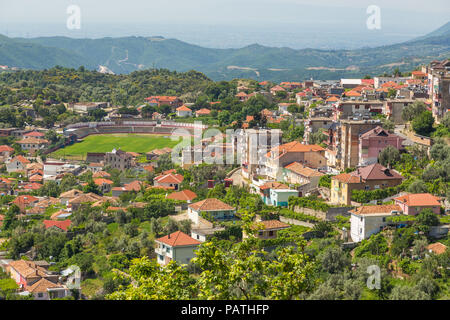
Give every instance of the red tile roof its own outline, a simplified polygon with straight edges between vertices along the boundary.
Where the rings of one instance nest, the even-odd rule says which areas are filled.
[[[324,175],[325,174],[321,173],[318,171],[305,166],[297,162],[294,162],[286,166],[285,167],[285,168],[299,175],[301,175],[307,177],[312,177],[316,176],[319,177]]]
[[[33,196],[29,195],[20,195],[13,201],[11,202],[19,206],[21,205],[25,205],[26,206],[38,201],[39,199]]]
[[[10,152],[14,151],[14,149],[7,145],[1,145],[0,148],[0,152]]]
[[[389,214],[393,211],[396,211],[400,213],[402,212],[400,206],[396,205],[375,205],[371,206],[362,206],[350,211],[350,212],[355,214],[358,215],[366,215]]]
[[[11,162],[17,161],[22,163],[23,164],[27,164],[31,162],[22,156],[20,155],[19,155],[17,156],[12,159],[11,158]]]
[[[99,186],[105,184],[112,185],[113,183],[113,181],[107,179],[99,178],[98,178],[93,180],[95,184]]]
[[[71,220],[58,221],[50,220],[44,220],[43,222],[45,226],[46,230],[47,229],[51,227],[56,227],[62,230],[67,231],[69,227],[71,224]]]
[[[172,193],[167,196],[167,199],[177,200],[184,201],[190,201],[196,198],[197,198],[197,194],[190,190],[185,190],[181,191]]]
[[[161,242],[168,245],[172,247],[187,246],[194,246],[199,245],[202,243],[201,242],[194,239],[188,235],[180,231],[175,231],[177,232],[172,233],[169,235],[156,239],[156,241]]]
[[[447,250],[447,246],[439,242],[438,242],[431,244],[427,246],[427,249],[430,250],[436,254],[442,254]]]
[[[209,198],[189,205],[189,207],[197,211],[218,211],[223,210],[230,211],[236,209],[231,206],[225,203],[218,199],[214,198]]]
[[[181,105],[183,106],[177,108],[176,110],[179,111],[192,111],[191,109],[184,105]]]
[[[22,135],[25,137],[44,137],[44,134],[36,131],[35,131]]]
[[[261,186],[260,185],[260,190],[271,189],[288,189],[290,188],[286,185],[278,182],[266,182],[266,183]]]
[[[422,193],[418,194],[410,194],[402,196],[393,199],[395,200],[405,204],[408,206],[440,206],[440,198],[428,193]]]
[[[352,172],[351,174],[358,177],[361,176],[363,180],[375,180],[398,179],[403,179],[403,177],[394,170],[390,169],[387,168],[377,163],[371,165],[361,168],[360,168]]]
[[[211,110],[204,108],[201,109],[196,111],[196,114],[199,115],[209,115],[211,112]]]
[[[324,151],[325,149],[318,145],[311,145],[301,144],[301,143],[297,141],[294,141],[272,148],[270,152],[267,153],[267,156],[270,157],[272,152],[278,151],[278,156],[280,157],[285,154],[289,152],[313,152]]]
[[[111,176],[108,172],[104,171],[99,171],[93,174],[93,178],[109,178]]]
[[[165,183],[178,184],[182,183],[184,179],[183,175],[178,174],[174,174],[170,173],[171,174],[161,175],[153,179],[159,183]]]
[[[264,220],[266,221],[261,221],[257,222],[257,224],[261,224],[264,226],[263,230],[268,230],[283,229],[288,228],[291,226],[278,220]]]

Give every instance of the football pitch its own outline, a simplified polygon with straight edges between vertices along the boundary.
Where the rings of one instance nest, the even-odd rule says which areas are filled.
[[[121,149],[128,152],[145,153],[152,150],[167,147],[171,148],[178,144],[178,141],[172,141],[169,135],[145,134],[103,134],[99,135],[91,135],[84,138],[83,141],[60,149],[48,155],[52,158],[79,159],[85,159],[87,152],[110,152],[114,149]]]

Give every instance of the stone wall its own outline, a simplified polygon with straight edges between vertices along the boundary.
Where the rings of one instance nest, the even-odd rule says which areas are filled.
[[[322,220],[329,221],[334,221],[338,215],[346,216],[350,215],[349,211],[353,209],[355,207],[335,207],[329,208],[327,212],[323,212],[323,211],[306,208],[296,206],[293,208],[294,212],[302,213],[313,216]]]

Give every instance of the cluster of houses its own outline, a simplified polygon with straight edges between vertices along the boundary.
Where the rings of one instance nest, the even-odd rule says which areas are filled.
[[[414,71],[410,77],[376,77],[372,79],[342,79],[338,81],[319,81],[285,82],[275,85],[267,81],[260,82],[257,89],[250,89],[241,84],[237,89],[236,98],[243,101],[260,94],[272,101],[285,97],[287,101],[278,103],[278,110],[261,110],[261,116],[266,118],[269,124],[289,120],[303,124],[305,129],[303,140],[283,143],[281,129],[249,128],[254,116],[248,116],[242,125],[242,129],[235,132],[229,141],[223,133],[202,139],[200,145],[184,149],[181,154],[181,167],[185,169],[203,162],[205,154],[240,154],[239,178],[234,182],[235,173],[223,182],[226,188],[233,184],[247,184],[252,193],[259,195],[265,204],[277,207],[288,207],[290,197],[317,195],[333,205],[347,208],[351,226],[349,234],[353,242],[358,242],[394,224],[389,218],[398,215],[417,215],[426,207],[439,214],[443,204],[441,198],[428,194],[403,194],[393,197],[394,204],[361,206],[352,200],[353,190],[371,191],[400,185],[405,178],[398,172],[378,163],[378,156],[388,145],[401,151],[412,141],[401,133],[394,133],[384,129],[378,115],[382,115],[397,125],[405,124],[401,116],[403,108],[418,100],[427,104],[438,122],[450,108],[449,85],[450,60],[432,62],[420,71]],[[33,215],[42,215],[52,209],[51,217],[42,222],[45,228],[70,232],[72,214],[85,203],[101,208],[106,220],[110,212],[121,210],[126,211],[131,207],[144,208],[145,202],[133,202],[127,207],[121,207],[120,196],[128,192],[140,192],[155,188],[167,191],[166,198],[176,200],[178,214],[169,217],[176,221],[191,220],[191,235],[178,231],[156,239],[156,259],[159,264],[167,265],[172,259],[187,265],[193,257],[198,246],[223,229],[212,222],[235,219],[236,209],[219,199],[209,198],[198,201],[198,195],[183,186],[184,176],[173,169],[165,171],[153,178],[153,185],[139,179],[115,182],[105,168],[153,173],[158,158],[173,152],[167,147],[150,151],[144,155],[149,164],[137,160],[143,155],[118,149],[103,153],[88,152],[85,163],[70,161],[41,161],[39,157],[34,157],[36,151],[45,150],[49,144],[42,130],[21,130],[0,128],[0,136],[15,136],[16,142],[29,156],[19,155],[12,146],[0,145],[0,161],[5,164],[8,177],[0,177],[0,194],[17,196],[10,203],[18,206],[21,219],[28,219]],[[20,286],[22,292],[33,294],[37,300],[71,295],[58,276],[49,271],[46,261],[10,261],[3,265]],[[54,181],[59,184],[68,173],[77,176],[91,170],[93,180],[100,194],[73,189],[63,193],[57,198],[35,196],[46,181]],[[152,96],[145,99],[145,103],[152,106],[168,105],[178,117],[198,117],[211,115],[211,110],[204,108],[194,111],[191,105],[174,96]],[[255,220],[256,236],[261,239],[276,239],[278,231],[289,228],[289,224],[276,220],[263,220],[259,217]],[[99,108],[111,109],[110,119],[114,113],[109,103],[70,103],[70,110],[83,114]],[[289,109],[290,105],[303,106],[309,110],[307,119],[296,119]],[[332,175],[328,192],[318,185],[324,175]],[[316,144],[310,143],[312,135],[320,131],[324,135],[323,141]],[[435,245],[428,249],[435,252],[444,250],[441,245]],[[165,117],[155,111],[151,116],[155,121]],[[215,182],[210,180],[207,187],[212,188]],[[5,217],[0,215],[0,228]],[[105,123],[105,130],[113,125]],[[435,233],[446,231],[436,228]]]

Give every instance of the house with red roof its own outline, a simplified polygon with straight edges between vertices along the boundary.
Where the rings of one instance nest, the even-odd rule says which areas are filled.
[[[244,102],[248,100],[249,98],[248,94],[244,92],[240,92],[234,96],[237,98],[242,102]]]
[[[388,217],[402,214],[401,207],[395,204],[393,205],[374,205],[358,207],[350,211],[350,220],[351,228],[350,233],[351,237],[354,242],[359,242],[370,237],[372,235],[381,231],[389,224]]]
[[[34,131],[27,133],[23,135],[24,140],[25,139],[30,138],[43,138],[45,135],[42,133],[37,131]]]
[[[176,261],[181,264],[188,264],[195,255],[194,250],[202,243],[199,241],[194,239],[188,235],[180,231],[177,231],[160,238],[155,239],[156,245],[155,252],[157,255],[157,261],[160,265],[164,266],[168,264],[172,260]]]
[[[20,145],[23,150],[27,150],[32,151],[40,150],[45,148],[48,146],[49,142],[48,140],[34,137],[27,137],[21,140],[15,142]]]
[[[94,182],[99,188],[102,193],[106,193],[110,192],[111,188],[113,184],[113,181],[108,179],[102,178],[97,178],[93,180]]]
[[[65,220],[61,221],[53,220],[44,220],[43,222],[46,229],[53,228],[57,229],[58,230],[64,231],[66,232],[70,226],[71,224],[71,220]]]
[[[26,208],[30,207],[34,207],[35,204],[39,202],[39,199],[36,197],[29,195],[19,195],[21,196],[17,196],[15,200],[10,203],[17,205],[22,213],[24,213],[26,212]]]
[[[167,105],[171,106],[173,108],[171,109],[176,108],[182,105],[182,102],[178,97],[174,96],[152,96],[145,98],[145,102],[152,106],[156,106]]]
[[[20,155],[18,155],[10,160],[10,161],[6,163],[7,172],[9,173],[13,172],[26,171],[27,167],[25,166],[30,163],[30,161],[22,156]]]
[[[409,194],[394,198],[395,203],[400,206],[403,211],[405,215],[415,215],[419,214],[422,210],[426,209],[430,209],[436,214],[440,214],[441,203],[441,199],[429,193],[420,193],[418,194]]]
[[[190,190],[181,190],[183,191],[175,192],[174,192],[166,196],[167,199],[170,199],[180,201],[184,201],[188,203],[191,203],[196,197],[197,199],[197,194],[194,192]]]
[[[206,116],[210,115],[211,111],[211,110],[204,108],[198,110],[194,113],[196,113],[196,117],[205,116]]]
[[[16,260],[8,263],[5,268],[7,272],[15,281],[19,287],[19,291],[31,294],[35,300],[50,300],[56,298],[63,298],[71,295],[70,290],[64,285],[59,282],[59,275],[48,271],[48,267],[51,265],[45,261],[36,261]]]
[[[270,93],[275,96],[277,93],[278,92],[286,92],[286,89],[285,89],[279,85],[277,85],[275,86],[270,89]]]
[[[272,239],[276,239],[278,235],[278,231],[285,229],[290,228],[290,225],[282,222],[278,220],[266,220],[262,221],[261,219],[257,219],[252,225],[251,228],[256,231],[255,237],[263,240]],[[243,231],[243,239],[248,238],[248,235]]]
[[[171,187],[175,188],[173,189],[175,190],[179,190],[180,186],[184,179],[184,176],[180,174],[173,173],[169,173],[167,174],[163,174],[158,176],[154,178],[154,186]]]
[[[30,192],[38,190],[43,186],[42,184],[34,182],[30,182],[30,183],[19,184],[18,187],[19,191],[24,192]]]
[[[368,191],[372,190],[383,189],[396,186],[400,184],[404,178],[395,170],[387,168],[377,163],[358,169],[350,173],[342,173],[331,178],[331,202],[337,204],[350,205],[352,200],[351,197],[353,190],[364,190]]]
[[[190,220],[195,224],[199,224],[199,217],[207,216],[217,220],[224,220],[233,219],[235,212],[235,208],[229,205],[218,199],[214,198],[208,198],[203,200],[193,203],[188,206],[188,215]]]
[[[185,105],[181,105],[183,106],[176,108],[176,113],[178,117],[191,117],[192,115],[192,110]]]
[[[360,157],[359,161],[361,166],[372,164],[378,162],[378,157],[381,151],[390,145],[398,150],[400,150],[404,148],[402,144],[405,139],[382,128],[380,125],[374,128],[363,134],[359,138],[359,151]]]
[[[14,153],[14,149],[11,147],[7,145],[1,145],[0,148],[0,157],[3,157],[8,158]]]
[[[287,165],[296,162],[312,168],[318,168],[326,166],[327,162],[325,155],[325,149],[318,145],[313,145],[303,144],[297,141],[293,141],[288,143],[277,146],[271,149],[266,155],[266,160],[265,165],[267,170],[267,175],[276,180],[281,180],[283,168]]]
[[[110,190],[112,190],[112,196],[114,197],[118,197],[122,194],[128,192],[140,192],[141,189],[144,184],[142,181],[135,180],[135,181],[129,183],[124,185],[123,187],[114,187]]]

